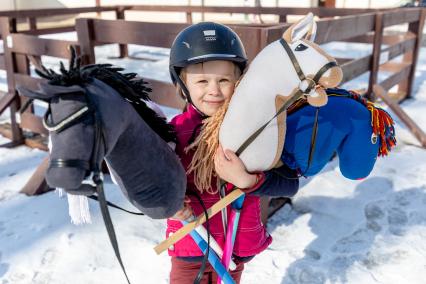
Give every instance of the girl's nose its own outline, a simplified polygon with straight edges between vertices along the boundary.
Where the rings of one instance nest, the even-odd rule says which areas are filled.
[[[221,94],[220,86],[218,82],[211,82],[209,85],[208,93],[211,95],[217,96]]]

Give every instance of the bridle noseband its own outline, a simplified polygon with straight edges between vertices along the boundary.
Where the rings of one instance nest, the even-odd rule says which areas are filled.
[[[58,134],[67,129],[83,121],[88,115],[92,116],[95,135],[93,144],[91,157],[89,161],[78,159],[64,159],[60,158],[56,159],[50,159],[49,168],[77,168],[86,171],[87,174],[85,179],[82,183],[83,185],[90,184],[96,184],[94,178],[99,179],[100,175],[100,165],[99,158],[100,144],[103,140],[101,122],[97,111],[94,105],[90,100],[89,96],[86,92],[79,93],[85,97],[87,104],[57,123],[53,123],[50,118],[51,112],[50,103],[43,119],[43,126],[49,131]],[[87,186],[86,189],[81,191],[81,193],[92,195],[95,192],[95,188],[91,193],[87,191]],[[73,189],[74,192],[80,192],[79,189]],[[91,180],[87,180],[88,176]]]

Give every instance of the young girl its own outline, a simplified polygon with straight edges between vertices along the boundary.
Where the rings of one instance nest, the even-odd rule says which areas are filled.
[[[172,79],[181,95],[187,102],[186,110],[171,121],[177,135],[176,153],[180,158],[187,171],[196,150],[185,150],[197,138],[204,118],[212,116],[234,92],[235,85],[246,66],[247,60],[244,48],[238,36],[230,28],[216,23],[204,22],[186,28],[177,36],[171,48],[170,59],[170,71]],[[259,195],[278,196],[293,196],[298,190],[297,174],[284,167],[263,173],[249,173],[240,159],[231,151],[219,147],[215,157],[215,171],[218,177],[225,181],[234,185],[247,193],[241,212],[233,253],[233,259],[237,266],[235,270],[230,272],[235,281],[239,283],[245,263],[267,248],[272,240],[261,221]],[[188,235],[174,245],[169,250],[172,266],[170,274],[170,284],[193,283],[200,269],[203,253]],[[215,178],[209,188],[205,189],[195,187],[193,173],[188,173],[187,178],[187,197],[183,208],[171,219],[167,220],[167,237],[182,227],[180,220],[185,220],[193,215],[199,215],[203,213],[203,207],[193,193],[200,196],[207,209],[221,199]],[[225,233],[221,214],[217,214],[209,219],[209,227],[211,235],[221,246],[225,243]],[[202,279],[202,283],[216,283],[217,276],[212,267],[208,264]]]

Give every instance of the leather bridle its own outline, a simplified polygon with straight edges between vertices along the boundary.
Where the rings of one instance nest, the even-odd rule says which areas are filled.
[[[283,47],[289,57],[298,76],[300,80],[299,87],[297,91],[284,103],[272,118],[265,123],[259,128],[250,136],[246,140],[238,149],[236,152],[237,155],[240,155],[261,133],[271,122],[283,112],[292,104],[304,95],[308,96],[313,89],[318,85],[319,85],[319,81],[326,71],[339,65],[335,61],[331,61],[325,64],[315,75],[312,79],[305,76],[296,57],[287,42],[282,38],[279,41]],[[305,82],[308,84],[303,84]],[[302,87],[305,86],[305,88]]]

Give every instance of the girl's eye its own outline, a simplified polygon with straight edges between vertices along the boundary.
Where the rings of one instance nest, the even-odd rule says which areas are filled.
[[[207,80],[201,80],[197,81],[197,83],[202,84],[208,83]]]
[[[222,78],[219,82],[223,83],[226,82],[230,82],[230,80],[225,78],[223,80]]]

